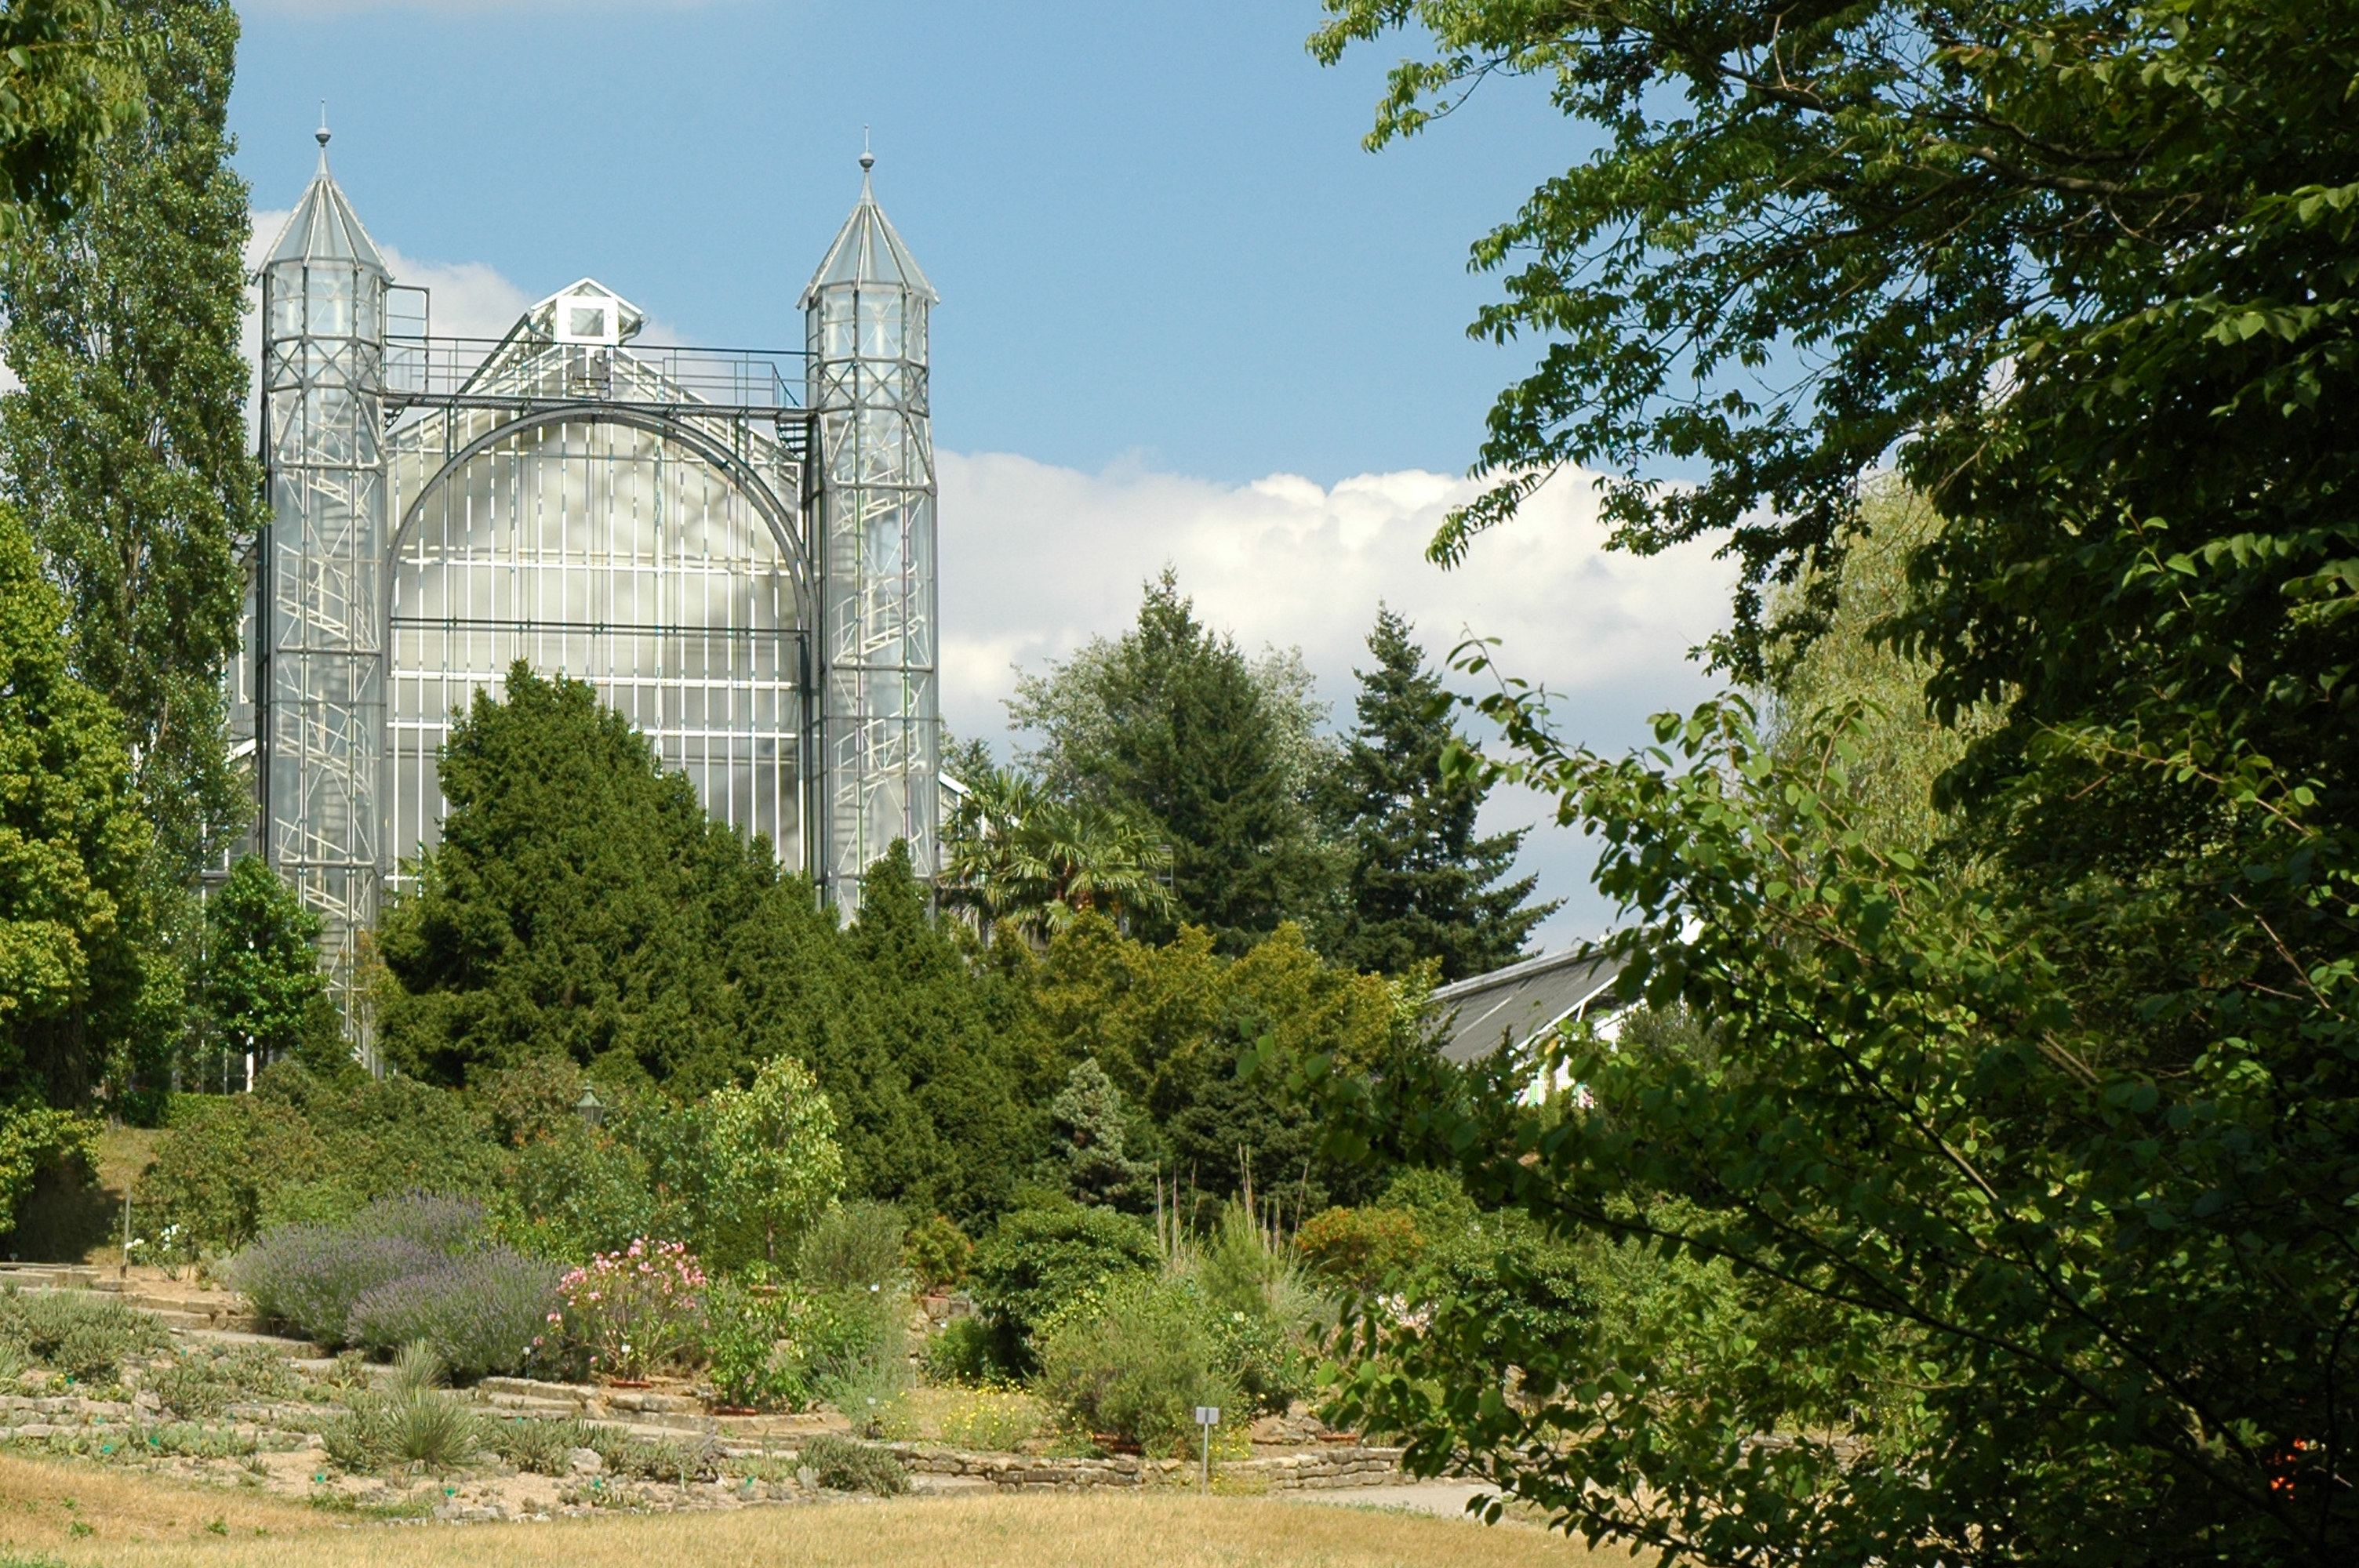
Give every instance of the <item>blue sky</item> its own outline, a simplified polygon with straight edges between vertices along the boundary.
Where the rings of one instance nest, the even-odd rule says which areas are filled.
[[[258,1],[249,7],[233,120],[258,211],[289,207],[310,174],[320,100],[328,100],[337,174],[375,235],[436,283],[437,312],[506,311],[587,273],[615,287],[689,341],[790,348],[802,339],[794,299],[856,193],[862,126],[872,127],[879,197],[944,296],[934,334],[936,441],[943,450],[944,708],[962,733],[990,731],[1013,676],[1126,621],[1139,579],[1171,560],[1210,616],[1251,646],[1298,644],[1340,714],[1378,596],[1416,614],[1437,654],[1466,631],[1507,637],[1507,663],[1566,692],[1569,725],[1595,744],[1636,742],[1645,713],[1693,701],[1705,687],[1683,655],[1723,614],[1725,572],[1699,551],[1647,563],[1600,557],[1583,496],[1569,493],[1451,577],[1423,564],[1418,547],[1462,485],[1490,397],[1534,352],[1471,343],[1462,328],[1496,282],[1466,272],[1467,245],[1582,148],[1535,83],[1497,83],[1437,131],[1372,156],[1359,146],[1398,38],[1321,70],[1301,47],[1321,16],[1304,0],[966,5],[773,0]],[[1586,855],[1567,836],[1542,836],[1526,859],[1571,907],[1549,930],[1555,941],[1595,931],[1611,914],[1582,884]],[[1529,820],[1531,802],[1501,802],[1497,820]]]
[[[1006,449],[1090,470],[1125,456],[1212,479],[1245,480],[1282,469],[1325,481],[1384,467],[1464,468],[1489,395],[1521,357],[1467,342],[1462,330],[1487,286],[1465,275],[1467,243],[1571,152],[1569,130],[1527,86],[1489,92],[1441,135],[1372,156],[1359,147],[1392,46],[1322,70],[1301,47],[1320,14],[1299,0],[1002,5],[721,0],[700,4],[478,4],[462,6],[262,4],[250,8],[234,119],[258,207],[288,207],[310,172],[318,100],[329,100],[338,173],[375,232],[414,257],[488,263],[537,295],[589,271],[702,342],[799,343],[794,298],[855,193],[862,125],[873,125],[880,196],[946,297],[938,328],[940,439],[960,449]]]

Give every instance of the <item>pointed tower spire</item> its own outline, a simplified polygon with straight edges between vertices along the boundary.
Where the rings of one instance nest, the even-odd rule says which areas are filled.
[[[803,295],[809,357],[808,405],[816,416],[821,510],[817,534],[822,794],[815,862],[825,894],[847,914],[857,909],[862,877],[896,840],[904,840],[918,876],[929,880],[937,870],[939,709],[937,676],[936,482],[929,409],[929,320],[938,295],[875,200],[870,177],[875,155],[864,148],[859,200]]]
[[[938,295],[875,200],[870,173],[876,159],[865,146],[859,161],[864,173],[860,197],[800,298],[800,308],[810,311],[824,288],[838,285],[875,286],[907,289],[930,306],[940,302]]]
[[[266,259],[266,267],[284,262],[321,262],[356,265],[385,275],[388,271],[377,248],[332,175],[327,148],[332,135],[326,124],[324,101],[321,124],[314,135],[321,151],[315,175]]]

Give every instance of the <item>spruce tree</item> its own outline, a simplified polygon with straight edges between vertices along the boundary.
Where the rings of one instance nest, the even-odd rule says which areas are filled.
[[[1289,743],[1306,729],[1301,703],[1286,709],[1234,641],[1204,627],[1169,568],[1147,588],[1135,626],[1116,641],[1088,650],[1049,677],[1027,680],[1012,710],[1017,723],[1041,730],[1046,744],[1035,758],[1051,786],[1119,811],[1160,831],[1171,847],[1172,918],[1138,922],[1142,933],[1167,936],[1177,923],[1200,925],[1212,933],[1223,951],[1242,952],[1280,923],[1321,905],[1329,878],[1309,812],[1304,774],[1312,770]]]
[[[71,667],[119,709],[144,806],[158,832],[157,873],[168,886],[188,884],[223,839],[243,831],[248,806],[228,759],[221,677],[236,646],[243,580],[237,557],[263,519],[259,469],[247,446],[244,407],[252,375],[239,348],[249,218],[246,184],[228,165],[234,144],[224,128],[240,27],[225,0],[125,0],[116,26],[139,40],[148,112],[103,144],[93,199],[60,228],[27,232],[0,252],[0,297],[7,319],[0,348],[22,385],[0,401],[0,448],[6,485],[66,597]]]
[[[1443,778],[1442,755],[1456,735],[1450,722],[1451,699],[1403,618],[1382,606],[1366,643],[1376,663],[1359,674],[1356,721],[1342,762],[1320,793],[1329,832],[1352,856],[1341,910],[1320,945],[1331,959],[1363,970],[1399,974],[1421,960],[1438,960],[1444,981],[1483,973],[1517,959],[1533,928],[1559,905],[1526,903],[1538,880],[1529,876],[1504,882],[1527,830],[1480,837],[1476,821],[1486,786]]]

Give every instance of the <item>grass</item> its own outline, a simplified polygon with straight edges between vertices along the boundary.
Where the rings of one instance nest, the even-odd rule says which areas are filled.
[[[532,1524],[394,1529],[357,1526],[323,1510],[236,1491],[0,1456],[0,1563],[55,1558],[67,1568],[468,1568],[491,1561],[505,1568],[643,1568],[650,1562],[696,1563],[701,1568],[870,1568],[880,1561],[903,1568],[1102,1568],[1108,1563],[1152,1562],[1162,1568],[1599,1568],[1632,1561],[1526,1527],[1483,1528],[1462,1521],[1254,1498],[1176,1497],[1032,1495],[580,1519]]]

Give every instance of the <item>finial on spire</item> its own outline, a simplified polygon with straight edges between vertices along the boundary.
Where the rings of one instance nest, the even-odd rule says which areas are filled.
[[[315,134],[315,138],[323,152],[331,140],[332,135],[328,123],[327,102],[324,98],[321,102],[321,123]]]
[[[864,149],[859,160],[864,175],[873,168],[875,159],[870,146],[870,127],[864,124]]]

